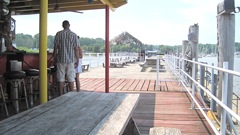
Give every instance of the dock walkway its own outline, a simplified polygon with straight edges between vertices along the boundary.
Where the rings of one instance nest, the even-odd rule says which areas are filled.
[[[141,135],[145,135],[149,134],[150,128],[155,127],[160,127],[177,128],[181,130],[182,134],[187,135],[204,135],[215,134],[212,130],[204,117],[199,110],[191,110],[191,100],[187,92],[183,91],[182,92],[182,88],[174,78],[172,74],[166,70],[166,72],[160,72],[159,76],[160,82],[158,83],[159,89],[155,90],[156,82],[156,73],[151,68],[147,68],[145,72],[141,72],[141,68],[138,62],[134,64],[129,64],[121,68],[110,68],[110,92],[136,93],[140,93],[139,101],[133,113],[133,119],[140,132]],[[81,91],[101,92],[105,92],[105,68],[101,67],[91,68],[90,67],[89,71],[84,72],[80,75],[81,87]],[[34,105],[38,105],[37,101]]]
[[[182,92],[182,88],[170,72],[160,72],[159,76],[160,80],[159,85],[159,89],[155,90],[156,82],[156,72],[151,72],[152,68],[147,68],[146,72],[141,72],[141,67],[137,64],[129,64],[128,66],[121,68],[110,68],[110,92],[140,93],[140,98],[138,103],[133,113],[133,118],[139,130],[141,135],[149,134],[150,128],[155,127],[164,127],[177,128],[181,130],[182,134],[189,135],[204,135],[215,134],[200,111],[191,109],[191,101],[190,97],[187,92],[183,91]],[[85,72],[80,75],[81,81],[81,89],[88,91],[104,92],[105,78],[105,69],[101,67],[96,68],[92,68],[89,72]]]

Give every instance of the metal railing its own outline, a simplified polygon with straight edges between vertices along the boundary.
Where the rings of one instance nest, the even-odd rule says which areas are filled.
[[[199,109],[208,122],[211,127],[215,133],[215,134],[219,134],[223,135],[227,134],[231,134],[233,131],[235,135],[239,134],[232,120],[233,117],[239,123],[240,119],[239,115],[232,110],[227,106],[227,95],[228,83],[229,75],[237,76],[239,77],[240,76],[240,72],[236,72],[231,70],[228,70],[228,62],[224,62],[223,64],[223,68],[221,68],[194,61],[195,60],[189,60],[181,58],[174,56],[165,56],[165,61],[169,68],[185,90],[187,91],[192,99],[192,101],[191,105],[192,109]],[[204,86],[201,80],[201,76],[199,81],[197,75],[197,73],[199,70],[198,66],[199,67],[203,67],[211,69],[211,83],[214,84],[214,70],[220,71],[223,73],[222,88],[222,100],[220,101],[213,92],[214,90],[213,84],[210,91],[206,88]],[[213,106],[217,106],[213,104],[212,103],[215,103],[222,108],[221,114],[221,118],[220,129],[217,128],[207,115],[205,111],[208,110],[214,110]],[[207,94],[211,99],[211,105],[209,106],[212,108],[208,108],[203,99],[202,94],[203,92]],[[192,68],[192,73],[191,71],[192,76],[187,73],[184,68],[186,62],[189,62]],[[201,107],[196,98],[196,94],[199,94],[199,97],[201,97],[201,100],[205,107]],[[229,126],[227,126],[227,119],[228,121]],[[195,108],[195,104],[197,107],[199,108]],[[206,81],[205,79],[204,82]],[[238,101],[237,104],[238,106]]]
[[[105,53],[84,53],[82,61],[83,61],[83,64],[89,64],[91,69],[93,67],[98,67],[103,65],[104,62],[105,64]],[[129,57],[138,57],[138,53],[110,53],[110,58],[113,57],[124,57],[122,58]]]

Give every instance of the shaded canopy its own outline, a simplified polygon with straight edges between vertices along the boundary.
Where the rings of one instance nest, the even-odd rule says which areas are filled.
[[[48,0],[48,13],[64,12],[69,11],[89,10],[98,9],[104,9],[106,4],[110,6],[112,8],[117,8],[127,3],[127,0]],[[35,14],[39,14],[40,10],[40,0],[11,0],[9,5],[7,6],[10,10],[13,16],[14,15],[22,15]]]

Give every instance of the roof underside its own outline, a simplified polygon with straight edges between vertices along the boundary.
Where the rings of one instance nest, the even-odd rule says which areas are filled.
[[[69,11],[76,11],[87,10],[100,9],[104,9],[105,7],[104,1],[106,4],[110,4],[114,7],[111,8],[117,8],[127,3],[127,0],[48,0],[48,13],[64,12]],[[40,0],[11,0],[9,5],[7,6],[10,10],[13,16],[14,15],[22,15],[35,14],[39,14],[40,10]],[[56,4],[58,7],[60,8],[56,8]],[[91,1],[93,2],[88,2]]]

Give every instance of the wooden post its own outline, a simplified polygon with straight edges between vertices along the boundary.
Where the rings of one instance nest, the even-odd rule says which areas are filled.
[[[189,32],[188,36],[189,44],[190,44],[192,49],[191,54],[192,59],[194,58],[197,63],[198,61],[198,49],[197,44],[198,46],[199,32],[199,28],[198,24],[195,24],[189,27]],[[196,64],[195,69],[195,76],[194,74],[195,78],[194,79],[196,80],[198,70],[198,66]]]
[[[217,76],[215,73],[214,75],[212,71],[212,74],[211,85],[212,83],[211,88],[211,94],[213,94],[216,98],[217,94],[216,96],[217,84]],[[211,98],[210,107],[213,112],[216,112],[217,111],[216,106],[216,101],[212,99],[214,98]]]
[[[234,62],[234,57],[235,37],[235,15],[233,14],[223,14],[217,16],[218,32],[218,44],[219,42],[218,49],[218,53],[219,51],[218,58],[218,67],[223,67],[223,62],[228,62],[229,64],[229,69],[232,70],[233,70]],[[228,96],[227,105],[230,109],[232,109],[232,105],[233,85],[233,77],[230,73],[229,75],[228,82],[228,93],[227,98]],[[218,84],[218,98],[221,99],[222,99],[222,84],[223,74],[224,73],[220,72],[217,74],[219,75]],[[219,105],[217,111],[218,112],[218,116],[220,116],[221,111],[221,107]]]
[[[187,48],[188,42],[188,40],[183,40],[182,43],[182,58],[186,59],[186,57],[185,53]],[[186,71],[185,64],[187,62],[183,61],[182,60],[182,65],[183,71],[187,72]]]
[[[205,67],[201,65],[200,66],[200,84],[204,87],[205,73]],[[203,99],[204,97],[204,93],[203,89],[200,89],[200,94]]]

